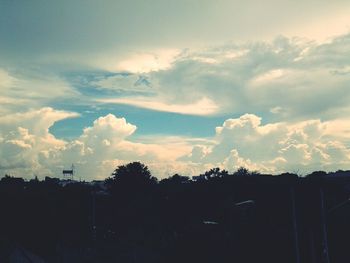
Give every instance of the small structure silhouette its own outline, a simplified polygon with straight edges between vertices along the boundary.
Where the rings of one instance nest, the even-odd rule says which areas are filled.
[[[74,178],[75,169],[74,164],[72,164],[71,169],[67,169],[66,171],[65,168],[62,172],[64,179],[68,179],[73,180]]]

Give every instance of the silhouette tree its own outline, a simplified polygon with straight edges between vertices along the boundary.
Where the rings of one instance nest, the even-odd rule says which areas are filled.
[[[228,172],[225,170],[221,170],[221,169],[217,167],[218,168],[213,168],[208,171],[204,173],[204,177],[207,181],[208,180],[212,178],[220,178],[224,177],[228,175]]]
[[[106,186],[110,189],[111,192],[115,192],[124,193],[128,188],[128,191],[135,192],[139,191],[143,192],[150,187],[157,184],[157,178],[153,177],[147,166],[142,163],[138,162],[133,162],[125,165],[120,165],[112,172],[111,177],[106,179],[105,182]]]
[[[250,173],[248,169],[244,167],[240,167],[235,173],[235,175],[242,176],[246,176],[250,175]]]
[[[178,174],[174,174],[174,175],[168,178],[163,179],[160,183],[163,184],[175,185],[179,184],[188,183],[190,182],[190,178],[186,176],[183,176]]]
[[[112,173],[112,178],[115,182],[122,183],[131,183],[135,184],[142,183],[153,183],[158,182],[156,178],[152,176],[147,166],[139,162],[133,162],[125,165],[118,166]]]

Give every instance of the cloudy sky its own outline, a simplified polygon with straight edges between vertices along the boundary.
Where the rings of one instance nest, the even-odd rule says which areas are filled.
[[[77,175],[84,180],[107,178],[116,166],[132,161],[143,161],[159,179],[174,174],[194,175],[214,167],[219,167],[232,171],[242,166],[263,172],[276,173],[287,171],[303,174],[315,170],[327,170],[350,169],[350,15],[350,2],[346,0],[265,0],[240,1],[236,0],[190,0],[108,1],[77,0],[48,1],[0,0],[0,177],[9,174],[28,178],[50,176],[60,177],[63,168],[69,168],[73,162],[77,168]]]

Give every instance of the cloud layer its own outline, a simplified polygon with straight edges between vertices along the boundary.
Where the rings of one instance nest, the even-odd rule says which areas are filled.
[[[216,45],[209,48],[175,49],[161,49],[150,52],[129,52],[120,57],[112,56],[104,63],[108,52],[71,65],[64,61],[51,60],[33,61],[5,65],[1,64],[0,73],[0,175],[7,173],[30,177],[36,174],[40,176],[59,176],[63,168],[75,163],[82,178],[89,180],[95,178],[105,178],[118,164],[138,160],[146,163],[157,176],[167,176],[175,172],[192,175],[216,166],[231,170],[244,166],[250,169],[274,173],[286,171],[299,171],[349,169],[350,129],[350,88],[350,34],[345,34],[322,43],[299,38],[276,37],[273,41],[255,41]],[[200,137],[194,119],[213,124],[207,137]],[[62,125],[68,132],[67,137],[50,129]],[[180,125],[179,116],[186,119],[175,132],[172,127]],[[79,135],[70,135],[70,129],[79,129]],[[152,133],[144,133],[146,126],[152,126]],[[146,112],[158,117],[145,119]],[[191,132],[178,132],[186,129]]]
[[[258,0],[244,2],[236,0],[222,0],[215,2],[210,1],[180,0],[175,2],[159,0],[153,0],[151,4],[141,1],[105,1],[102,5],[90,0],[65,0],[50,4],[44,4],[40,1],[35,0],[30,2],[22,1],[6,1],[1,3],[0,15],[1,19],[0,28],[0,56],[7,61],[46,60],[57,60],[77,63],[90,61],[103,53],[103,57],[110,57],[114,54],[118,57],[130,50],[141,52],[148,49],[165,47],[170,48],[178,47],[183,48],[206,44],[211,45],[232,40],[240,41],[272,38],[276,35],[283,33],[289,36],[298,35],[304,37],[322,39],[345,32],[350,23],[348,14],[350,9],[349,1],[344,0],[324,1],[320,2],[315,0],[302,1],[282,0],[268,0],[263,3]],[[147,59],[145,64],[149,65],[151,60]]]
[[[313,120],[291,123],[278,123],[261,124],[261,118],[253,114],[245,114],[238,118],[228,119],[220,126],[215,129],[215,136],[204,141],[182,138],[161,137],[156,142],[142,142],[129,138],[136,130],[136,126],[127,122],[125,118],[119,118],[111,114],[96,119],[90,127],[85,128],[76,140],[59,140],[49,132],[49,127],[56,122],[66,118],[79,117],[74,113],[55,110],[51,108],[43,108],[0,118],[0,123],[3,128],[0,134],[0,170],[3,174],[8,173],[29,178],[35,175],[41,176],[61,176],[61,170],[74,162],[78,170],[77,175],[85,180],[91,180],[95,178],[106,178],[118,165],[136,160],[146,163],[158,177],[165,177],[175,173],[182,173],[188,175],[193,175],[217,166],[232,171],[242,166],[254,170],[272,173],[291,171],[305,173],[314,170],[325,170],[346,169],[350,164],[350,151],[346,144],[349,140],[349,135],[341,131],[350,130],[350,120],[343,122],[336,135],[331,132],[336,123]]]
[[[184,51],[172,60],[172,67],[161,70],[155,70],[145,73],[125,75],[124,79],[135,78],[135,75],[147,80],[147,86],[142,87],[136,82],[129,82],[129,91],[134,90],[136,85],[138,93],[124,95],[120,94],[115,98],[102,98],[98,102],[124,104],[156,110],[186,114],[215,115],[243,114],[249,112],[258,113],[271,120],[300,119],[315,118],[330,119],[345,116],[349,113],[350,90],[348,86],[350,79],[349,67],[350,61],[347,55],[350,51],[350,33],[336,38],[328,43],[319,44],[299,38],[292,38],[278,37],[272,42],[256,42],[245,44],[223,46],[209,49],[194,51]],[[114,89],[125,88],[124,84],[114,83]],[[106,76],[104,82],[116,77]],[[143,91],[145,95],[139,95]]]

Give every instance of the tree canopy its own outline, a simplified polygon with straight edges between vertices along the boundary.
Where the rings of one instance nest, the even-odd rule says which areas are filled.
[[[138,162],[133,162],[125,165],[121,165],[116,168],[112,173],[112,181],[123,184],[142,184],[153,183],[158,182],[156,178],[152,176],[147,166],[142,163]]]

